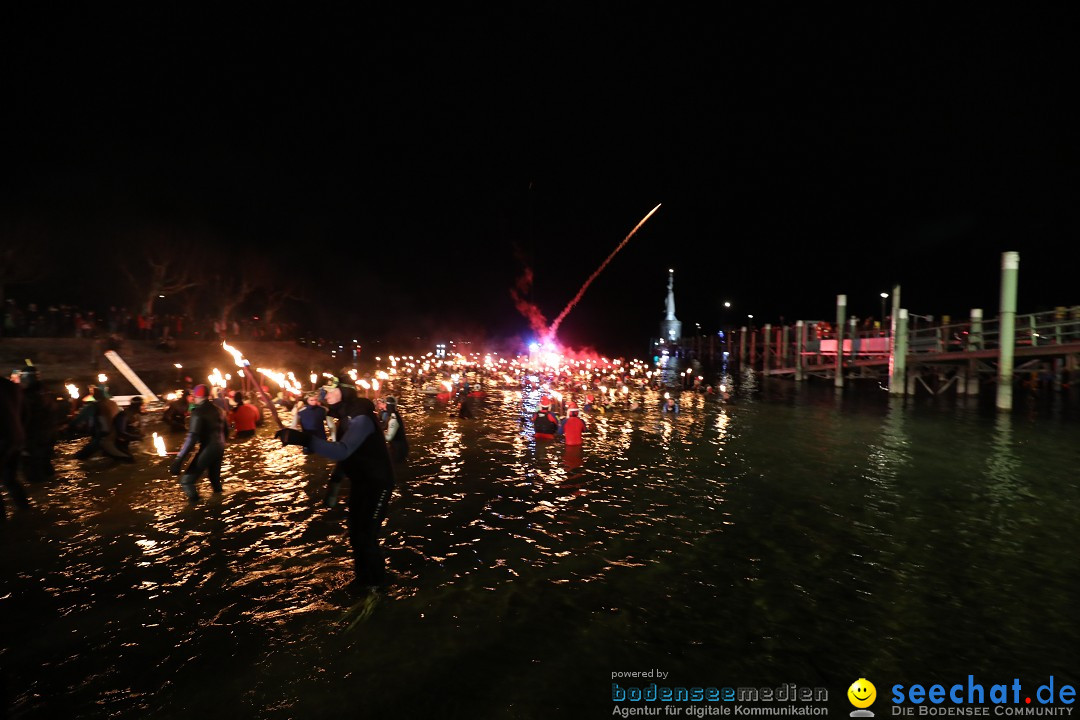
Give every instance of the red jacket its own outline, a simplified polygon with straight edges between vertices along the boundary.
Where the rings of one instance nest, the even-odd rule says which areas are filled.
[[[568,446],[578,446],[582,445],[582,433],[586,428],[586,423],[579,417],[572,415],[564,420],[562,431],[565,438],[565,444]]]
[[[237,432],[252,430],[256,429],[256,423],[260,418],[260,411],[251,404],[244,403],[233,410],[228,416],[229,421]]]

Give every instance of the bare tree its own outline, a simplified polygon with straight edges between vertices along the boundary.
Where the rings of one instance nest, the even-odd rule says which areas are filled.
[[[230,268],[228,273],[224,275],[214,275],[214,302],[218,310],[217,317],[222,323],[227,325],[230,319],[235,319],[235,314],[238,309],[257,287],[250,274],[242,264],[236,263]]]
[[[262,311],[260,315],[267,326],[273,324],[284,307],[291,300],[302,301],[308,299],[302,290],[296,275],[288,272],[282,273],[275,265],[271,265],[265,258],[261,258],[251,266],[251,275],[259,291],[258,297],[261,301]]]
[[[7,286],[34,282],[45,275],[46,263],[40,233],[26,227],[12,228],[5,227],[2,232],[3,247],[0,247],[0,319],[1,321],[6,298],[5,290]],[[0,321],[0,336],[3,332],[3,323]]]
[[[149,240],[143,240],[137,248],[125,253],[119,265],[135,289],[142,313],[148,316],[152,314],[156,300],[161,296],[179,293],[202,284],[196,273],[195,263],[178,234],[178,232],[158,232]]]

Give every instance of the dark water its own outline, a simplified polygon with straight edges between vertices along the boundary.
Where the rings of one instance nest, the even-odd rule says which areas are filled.
[[[270,428],[226,451],[226,493],[189,507],[162,462],[144,451],[135,467],[69,459],[78,442],[61,447],[64,482],[32,489],[33,510],[14,514],[0,532],[0,619],[8,708],[11,717],[232,718],[353,717],[528,718],[612,716],[611,673],[660,668],[673,686],[798,686],[828,688],[832,715],[848,714],[844,691],[859,676],[877,683],[881,717],[892,683],[1010,682],[1015,676],[1032,689],[1050,676],[1076,685],[1080,572],[1076,541],[1079,501],[1077,424],[1052,418],[986,414],[964,406],[904,403],[870,391],[838,398],[831,389],[775,382],[763,393],[751,379],[725,404],[687,397],[677,417],[658,413],[654,396],[645,414],[595,416],[580,459],[560,445],[538,445],[520,430],[521,391],[492,391],[472,421],[452,418],[443,405],[426,410],[413,390],[403,392],[414,458],[400,479],[385,540],[396,583],[379,600],[358,602],[340,588],[351,579],[343,507],[321,507],[329,465],[273,441]]]

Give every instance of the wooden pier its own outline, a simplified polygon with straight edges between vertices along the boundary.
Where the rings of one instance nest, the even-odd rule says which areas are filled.
[[[926,316],[910,316],[924,323],[908,327],[909,313],[900,306],[899,286],[894,291],[892,328],[860,328],[855,318],[846,318],[846,296],[837,296],[837,321],[801,320],[791,325],[730,328],[724,335],[681,339],[682,355],[713,364],[726,360],[731,367],[755,368],[767,377],[781,377],[802,381],[809,377],[825,378],[842,388],[845,380],[874,379],[897,395],[914,394],[919,387],[934,395],[953,390],[972,396],[988,385],[996,386],[998,408],[1010,409],[1013,385],[1023,383],[1060,390],[1080,388],[1080,305],[1060,306],[1051,311],[1015,315],[1017,253],[1003,255],[1002,311],[997,318],[984,320],[982,309],[973,309],[965,322],[926,322]]]

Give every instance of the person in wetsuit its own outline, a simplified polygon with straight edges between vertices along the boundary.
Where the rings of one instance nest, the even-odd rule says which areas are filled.
[[[177,397],[170,402],[163,412],[161,420],[174,430],[186,430],[188,425],[189,405],[191,401],[189,391],[182,390],[177,393]]]
[[[131,400],[128,406],[120,411],[114,419],[115,441],[116,447],[126,453],[130,454],[130,442],[142,439],[141,425],[142,421],[143,397],[136,395]]]
[[[116,417],[121,411],[115,401],[111,399],[103,387],[93,386],[91,395],[77,416],[69,423],[69,428],[85,425],[89,427],[90,438],[86,445],[74,454],[75,459],[84,460],[90,458],[99,453],[116,460],[127,462],[134,462],[134,458],[119,448],[116,443],[117,438],[115,423]]]
[[[557,417],[551,410],[551,399],[546,396],[541,398],[540,407],[532,416],[532,420],[534,429],[534,434],[537,439],[554,439],[559,427],[559,422]]]
[[[348,500],[348,524],[356,577],[352,585],[352,590],[373,589],[386,581],[386,566],[379,539],[382,524],[387,515],[389,502],[394,485],[394,469],[374,406],[370,399],[358,397],[354,386],[342,383],[338,385],[340,401],[330,405],[329,415],[338,419],[338,441],[329,441],[292,428],[284,428],[275,433],[284,445],[294,444],[309,448],[314,452],[338,463],[334,474],[348,476],[352,484]]]
[[[29,504],[25,490],[16,475],[25,440],[20,411],[20,399],[18,385],[5,378],[0,377],[0,482],[6,489],[16,507],[27,508]],[[0,523],[6,519],[3,497],[0,492]]]
[[[21,369],[19,385],[22,397],[21,418],[26,438],[26,443],[22,461],[23,472],[27,482],[36,483],[53,479],[56,474],[52,462],[56,437],[57,426],[52,401],[46,398],[37,370],[33,365]]]
[[[197,501],[198,494],[195,484],[205,472],[215,493],[223,491],[220,475],[225,446],[225,436],[226,418],[224,412],[209,400],[210,392],[207,386],[200,384],[195,387],[192,392],[195,404],[190,415],[190,428],[184,443],[176,458],[171,465],[170,470],[173,475],[179,475],[184,460],[198,443],[199,449],[193,460],[181,476],[179,482],[182,490],[190,501]]]

